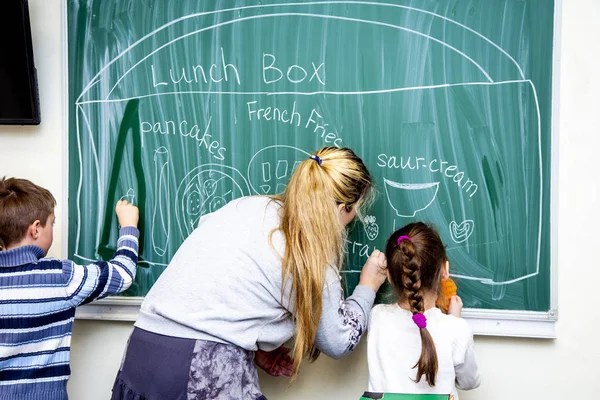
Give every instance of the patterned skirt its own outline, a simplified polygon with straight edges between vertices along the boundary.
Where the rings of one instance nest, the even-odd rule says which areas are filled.
[[[170,337],[134,328],[119,372],[113,387],[112,400],[267,400],[260,392],[254,358],[254,352],[244,350],[236,346],[208,341]]]

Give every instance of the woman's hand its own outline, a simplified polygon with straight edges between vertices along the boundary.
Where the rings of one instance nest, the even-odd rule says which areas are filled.
[[[364,285],[370,287],[376,292],[378,291],[380,286],[384,283],[387,277],[387,266],[385,254],[376,249],[371,254],[362,269],[360,277],[359,285]]]
[[[259,350],[255,352],[255,363],[268,374],[274,376],[284,376],[291,377],[293,372],[293,361],[289,355],[290,349],[284,346],[280,346],[280,347],[270,352]]]

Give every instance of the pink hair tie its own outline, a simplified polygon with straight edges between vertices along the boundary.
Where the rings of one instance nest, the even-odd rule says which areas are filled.
[[[397,241],[397,245],[400,246],[401,241],[405,240],[409,240],[407,241],[412,242],[412,240],[409,236],[403,235],[399,237]]]
[[[415,324],[421,329],[426,328],[427,324],[427,320],[424,314],[420,313],[416,313],[412,315],[412,318]]]

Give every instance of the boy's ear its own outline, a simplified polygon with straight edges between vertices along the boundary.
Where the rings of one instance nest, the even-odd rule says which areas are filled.
[[[39,235],[39,229],[41,225],[41,224],[40,220],[36,220],[30,225],[27,232],[30,237],[34,239],[38,239]]]

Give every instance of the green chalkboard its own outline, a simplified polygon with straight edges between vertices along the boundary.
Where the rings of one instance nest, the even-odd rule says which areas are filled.
[[[117,223],[113,210],[116,200],[127,197],[141,208],[142,252],[136,282],[125,296],[144,296],[201,217],[237,197],[281,192],[297,163],[325,145],[352,147],[364,160],[377,181],[378,198],[367,219],[352,227],[344,280],[348,289],[356,285],[361,266],[375,246],[381,249],[392,230],[416,219],[435,224],[448,248],[452,272],[466,307],[496,310],[549,311],[551,302],[550,242],[551,130],[554,0],[432,0],[287,2],[156,0],[68,0],[69,166],[68,170],[69,214],[68,254],[77,261],[111,257],[117,237]]]

